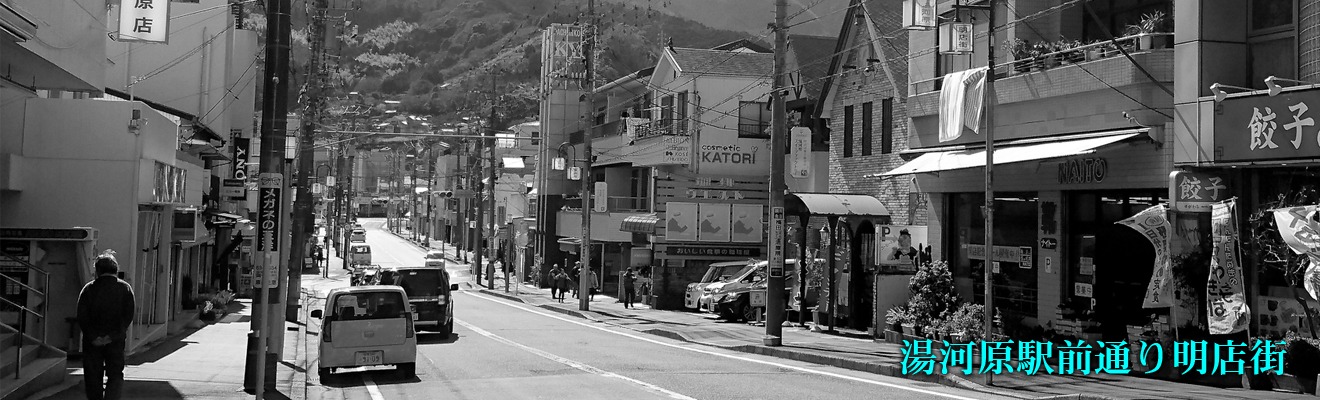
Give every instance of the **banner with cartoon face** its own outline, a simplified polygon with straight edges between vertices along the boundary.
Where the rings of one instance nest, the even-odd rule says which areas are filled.
[[[666,206],[666,241],[698,241],[698,207],[697,203],[668,202]]]
[[[731,223],[731,204],[700,203],[699,206],[699,219],[698,240],[702,242],[729,242],[731,238],[730,227]]]
[[[732,204],[732,218],[733,222],[731,230],[731,242],[761,243],[763,239],[764,226],[763,221],[764,206],[757,204]]]

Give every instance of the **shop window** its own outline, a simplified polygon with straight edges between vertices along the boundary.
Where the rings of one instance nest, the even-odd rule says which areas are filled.
[[[1035,192],[1006,193],[996,193],[994,243],[995,249],[1000,249],[999,272],[994,275],[993,283],[995,307],[1004,313],[1019,318],[1036,316],[1037,286],[1036,257],[1029,263],[1021,263],[1020,253],[1025,249],[1037,255],[1038,200]],[[952,219],[955,228],[949,231],[951,247],[949,260],[954,276],[956,285],[964,297],[976,303],[984,303],[984,284],[985,256],[984,241],[985,227],[983,214],[984,194],[978,193],[952,194]],[[1018,253],[1018,260],[1010,260],[1009,254]]]

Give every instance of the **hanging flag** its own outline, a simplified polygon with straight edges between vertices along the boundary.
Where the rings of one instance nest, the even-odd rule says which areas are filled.
[[[1307,254],[1310,261],[1304,275],[1304,286],[1308,293],[1315,299],[1320,300],[1320,245],[1320,230],[1317,226],[1316,215],[1318,206],[1312,205],[1273,210],[1278,231],[1283,239],[1296,254]]]
[[[1229,334],[1239,332],[1246,329],[1250,321],[1248,306],[1245,301],[1245,296],[1241,266],[1239,260],[1235,200],[1231,200],[1213,204],[1211,212],[1213,250],[1207,287],[1207,302],[1210,329],[1210,334]]]
[[[1153,272],[1143,304],[1143,308],[1173,307],[1173,280],[1168,251],[1171,226],[1166,216],[1167,212],[1166,205],[1160,204],[1148,208],[1130,218],[1115,223],[1130,227],[1143,234],[1153,245],[1156,253]]]

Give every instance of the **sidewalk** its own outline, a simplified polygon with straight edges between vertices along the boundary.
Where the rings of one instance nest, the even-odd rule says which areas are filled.
[[[252,309],[250,300],[240,299],[229,304],[227,315],[197,328],[188,328],[128,357],[123,390],[124,398],[145,399],[240,398],[253,396],[243,392],[246,347]],[[290,399],[301,400],[306,398],[306,339],[305,330],[301,324],[286,323],[284,359],[277,362],[275,392],[266,392],[267,399]],[[65,384],[30,396],[29,400],[44,399],[61,400],[85,399],[81,360],[70,360]]]

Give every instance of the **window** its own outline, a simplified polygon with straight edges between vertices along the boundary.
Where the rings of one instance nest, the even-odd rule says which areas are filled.
[[[762,138],[769,137],[767,130],[771,119],[771,114],[767,108],[768,103],[762,102],[739,102],[739,136],[746,138]]]
[[[873,135],[873,125],[872,121],[873,111],[873,102],[863,103],[861,125],[861,156],[867,156],[872,155]]]
[[[539,145],[540,141],[538,138],[540,137],[540,132],[536,131],[531,132],[531,134],[532,139],[531,142],[531,146],[535,146]]]
[[[679,92],[675,105],[676,109],[676,123],[678,132],[675,134],[682,135],[686,135],[688,126],[687,122],[688,112],[688,91]]]
[[[843,135],[843,157],[852,157],[853,149],[853,105],[844,106]]]
[[[670,96],[664,96],[661,101],[661,126],[671,126],[673,122],[674,110],[674,98],[671,94]]]
[[[1084,11],[1080,14],[1082,19],[1082,42],[1088,42],[1095,40],[1107,40],[1111,38],[1105,34],[1106,30],[1115,37],[1124,37],[1128,27],[1140,23],[1144,15],[1158,11],[1165,13],[1167,26],[1160,29],[1172,32],[1172,2],[1168,0],[1099,0],[1089,2],[1090,6],[1104,25],[1098,25],[1093,17],[1088,13]]]
[[[893,98],[882,99],[881,144],[881,154],[888,154],[892,152],[893,148]]]
[[[407,304],[397,292],[358,292],[360,293],[342,294],[335,297],[332,319],[342,321],[395,318],[404,317],[407,310]]]
[[[1250,78],[1246,86],[1254,88],[1264,88],[1263,80],[1270,76],[1292,79],[1297,79],[1297,34],[1294,10],[1296,6],[1294,0],[1252,0],[1249,9],[1249,27],[1248,40],[1249,74]]]
[[[950,245],[946,251],[956,286],[967,300],[984,305],[985,241],[985,220],[981,208],[985,205],[983,192],[950,194],[952,228],[946,233]],[[1020,249],[1024,247],[1032,247],[1034,255],[1038,237],[1038,200],[1035,192],[1000,192],[995,194],[996,198],[994,217],[994,245],[996,249],[1005,248]],[[993,274],[993,294],[996,306],[1001,312],[1018,317],[1035,317],[1037,308],[1037,269],[1040,261],[1033,258],[1032,264],[1024,267],[1021,263],[999,258],[999,272]]]

